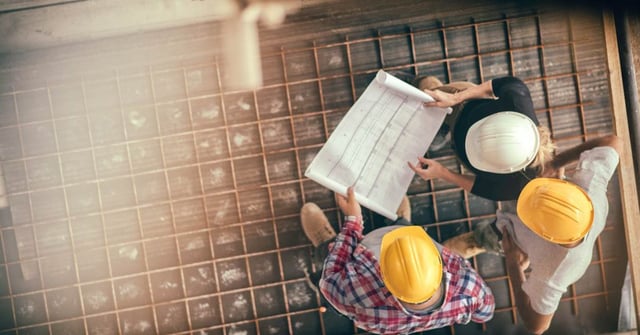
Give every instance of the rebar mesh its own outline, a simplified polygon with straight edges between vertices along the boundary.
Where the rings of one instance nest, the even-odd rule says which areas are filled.
[[[4,78],[0,98],[0,154],[8,191],[13,222],[1,226],[0,303],[0,327],[6,334],[142,334],[165,333],[221,334],[348,334],[359,332],[351,322],[330,312],[320,313],[321,297],[305,281],[305,271],[313,271],[310,245],[299,227],[299,210],[304,202],[315,202],[324,210],[337,230],[342,222],[331,192],[303,177],[303,172],[351,105],[380,69],[415,75],[434,75],[446,82],[464,80],[477,83],[504,75],[520,76],[530,88],[539,120],[550,128],[560,149],[612,131],[602,25],[598,15],[582,16],[546,13],[498,17],[464,22],[439,20],[416,25],[384,26],[373,32],[354,29],[351,35],[316,39],[305,47],[282,45],[280,51],[263,55],[265,87],[257,91],[229,92],[224,89],[224,71],[209,48],[182,37],[189,50],[182,51],[180,42],[120,50],[114,64],[93,68],[103,57],[98,50],[67,74],[41,59],[24,66],[3,65]],[[565,294],[556,318],[575,320],[583,329],[613,330],[625,257],[616,179],[612,187],[612,212],[586,275]],[[479,198],[440,180],[425,182],[416,177],[409,188],[414,223],[428,225],[430,235],[439,242],[470,229],[480,220],[493,218],[502,204]],[[436,332],[463,334],[483,331],[498,332],[518,322],[511,287],[500,256],[480,255],[472,261],[496,294],[496,318],[484,325],[452,326]],[[452,170],[465,171],[449,148],[430,154]],[[385,224],[380,216],[366,210],[366,232]],[[151,50],[168,52],[159,62],[141,56]],[[61,60],[63,65],[79,59]],[[124,62],[130,52],[132,63]]]

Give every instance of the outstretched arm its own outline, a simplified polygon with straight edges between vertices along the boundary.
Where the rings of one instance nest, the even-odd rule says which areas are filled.
[[[471,99],[493,98],[494,94],[491,79],[479,85],[471,87],[453,94],[444,92],[439,90],[432,90],[424,89],[424,92],[434,98],[434,102],[425,103],[425,106],[430,107],[450,107]]]
[[[475,181],[475,176],[471,175],[458,174],[448,169],[435,160],[418,157],[419,162],[414,165],[412,163],[408,162],[409,167],[424,180],[428,180],[436,178],[440,178],[454,184],[470,193]]]
[[[596,147],[605,146],[610,146],[620,155],[622,151],[622,141],[617,135],[609,135],[597,138],[596,138],[583,143],[558,154],[549,162],[545,168],[545,175],[551,175],[565,166],[579,159],[581,153]]]
[[[531,332],[537,334],[541,334],[548,329],[554,314],[554,313],[546,315],[538,313],[532,308],[530,298],[522,288],[522,286],[526,279],[524,271],[529,267],[528,255],[523,252],[515,243],[505,227],[503,234],[502,244],[505,255],[506,266],[508,275],[513,287],[515,302],[518,312],[524,322],[525,327]]]
[[[324,265],[322,277],[319,284],[319,288],[327,300],[338,310],[349,317],[355,314],[355,308],[346,302],[346,298],[344,294],[344,288],[350,285],[350,279],[358,276],[352,276],[353,269],[347,265],[353,260],[353,252],[362,238],[363,225],[362,223],[361,208],[356,200],[353,188],[349,186],[346,197],[336,193],[336,200],[342,212],[347,218],[341,231],[337,236],[333,245],[329,245],[330,250]]]

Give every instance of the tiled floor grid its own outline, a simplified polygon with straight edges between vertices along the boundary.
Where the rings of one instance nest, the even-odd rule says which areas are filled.
[[[464,80],[480,82],[508,74],[523,78],[530,88],[539,120],[550,127],[561,149],[612,131],[602,27],[599,15],[524,14],[477,19],[430,20],[416,25],[384,26],[376,31],[354,29],[348,36],[331,35],[303,46],[283,44],[278,52],[263,54],[265,87],[257,91],[225,92],[223,72],[211,50],[188,39],[158,43],[148,49],[131,47],[101,56],[101,43],[92,45],[87,57],[52,62],[36,58],[21,65],[2,63],[0,95],[0,157],[8,191],[12,221],[2,221],[0,267],[0,334],[347,334],[360,333],[347,319],[320,311],[320,298],[305,281],[304,272],[311,269],[310,245],[300,229],[299,210],[304,202],[317,202],[338,229],[341,220],[331,192],[303,177],[303,172],[347,110],[380,69],[440,77],[444,81]],[[565,334],[614,330],[626,257],[616,179],[611,188],[611,214],[586,275],[566,293],[551,331]],[[480,220],[493,218],[500,204],[479,198],[441,181],[424,182],[416,178],[409,188],[414,223],[429,225],[429,233],[439,241],[466,231]],[[500,256],[482,254],[472,261],[491,286],[497,299],[495,318],[488,324],[447,327],[431,334],[518,333],[512,291]],[[430,154],[457,172],[463,170],[449,149]],[[380,216],[366,212],[366,231],[384,224]],[[60,67],[79,60],[95,64],[63,71]],[[115,54],[120,60],[103,66],[102,59]],[[151,49],[167,54],[148,58]],[[191,49],[179,54],[182,43]]]

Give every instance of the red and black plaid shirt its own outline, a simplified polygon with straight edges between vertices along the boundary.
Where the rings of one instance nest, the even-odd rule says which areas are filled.
[[[424,314],[408,312],[387,289],[382,280],[379,264],[372,252],[361,245],[363,227],[361,218],[348,217],[345,225],[333,244],[329,246],[331,252],[325,261],[320,287],[322,294],[338,311],[351,319],[356,326],[372,333],[387,334],[405,334],[448,326],[455,323],[466,324],[471,321],[481,323],[491,320],[495,306],[493,294],[490,289],[466,260],[444,248],[441,253],[443,264],[445,287],[445,299],[440,307]]]

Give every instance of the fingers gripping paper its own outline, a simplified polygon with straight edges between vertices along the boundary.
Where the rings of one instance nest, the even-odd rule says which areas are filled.
[[[418,156],[423,156],[443,123],[446,114],[450,112],[450,108],[424,107],[423,102],[434,101],[429,95],[381,70],[345,115],[305,172],[305,176],[334,191],[344,195],[349,186],[354,186],[356,197],[360,204],[392,220],[397,219],[396,211],[415,173],[408,167],[407,162],[415,162]]]

